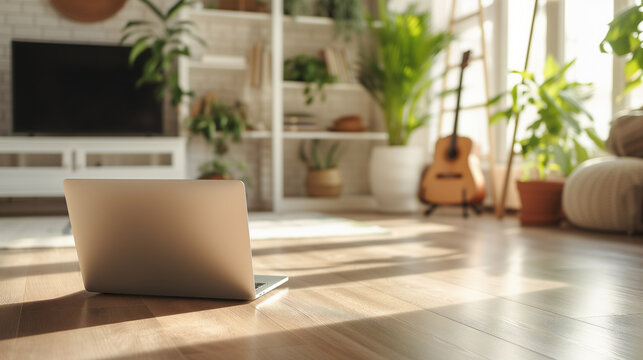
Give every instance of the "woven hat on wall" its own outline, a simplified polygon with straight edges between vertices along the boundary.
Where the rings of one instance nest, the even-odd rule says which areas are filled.
[[[60,14],[72,20],[80,22],[96,22],[108,19],[118,13],[124,5],[127,0],[51,0],[52,4]]]

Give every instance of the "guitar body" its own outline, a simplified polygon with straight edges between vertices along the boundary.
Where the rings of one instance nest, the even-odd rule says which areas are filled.
[[[464,70],[468,65],[471,51],[466,51],[462,57],[457,97],[453,132],[451,136],[441,138],[436,142],[434,162],[422,176],[419,194],[420,200],[432,205],[424,214],[429,215],[437,205],[463,205],[464,211],[463,216],[467,216],[467,206],[481,203],[485,196],[485,186],[477,152],[471,139],[457,135],[457,131],[460,107],[460,102]],[[476,212],[481,213],[477,207],[471,206]]]
[[[423,202],[440,205],[480,204],[485,196],[485,189],[484,178],[480,167],[480,163],[477,152],[471,139],[459,136],[456,139],[455,146],[456,152],[454,157],[450,156],[450,149],[452,145],[452,136],[441,138],[436,142],[434,162],[425,173],[421,181],[420,198]]]

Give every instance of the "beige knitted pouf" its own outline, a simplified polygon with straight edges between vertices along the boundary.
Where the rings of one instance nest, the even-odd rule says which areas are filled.
[[[643,159],[630,157],[605,157],[587,161],[573,171],[566,181],[563,191],[562,205],[567,219],[573,224],[582,228],[611,231],[624,231],[630,233],[643,231]]]

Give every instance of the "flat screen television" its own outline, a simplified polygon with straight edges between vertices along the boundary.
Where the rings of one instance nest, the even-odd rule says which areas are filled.
[[[154,88],[150,86],[135,87],[145,58],[139,58],[134,67],[129,67],[128,60],[131,47],[121,46],[12,41],[13,106],[13,133],[17,135],[81,135],[98,136],[121,135],[159,135],[163,133],[162,102],[155,97]]]

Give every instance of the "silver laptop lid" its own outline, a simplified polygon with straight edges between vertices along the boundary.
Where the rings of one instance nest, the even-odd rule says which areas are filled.
[[[239,299],[253,299],[255,294],[244,183],[234,180],[94,180],[69,179],[64,181],[64,189],[81,271],[86,289],[90,291],[127,294],[181,296]]]

